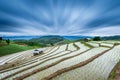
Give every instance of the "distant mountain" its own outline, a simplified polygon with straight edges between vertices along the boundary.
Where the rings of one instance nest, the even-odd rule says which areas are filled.
[[[29,40],[35,38],[47,38],[45,39],[52,37],[58,37],[58,35],[49,35],[47,36],[3,36],[3,39],[18,40]],[[89,36],[59,36],[59,37],[69,40],[74,40],[86,38],[92,38]]]
[[[3,39],[7,39],[14,40],[29,40],[33,38],[39,38],[41,36],[3,36]]]
[[[48,39],[49,41],[50,38],[53,39],[57,38],[62,39],[73,40],[77,40],[87,38],[91,38],[95,36],[90,37],[92,36],[63,36],[53,35],[49,35],[47,36],[3,36],[3,39],[18,40],[29,40],[33,39],[31,40],[37,39]],[[113,36],[108,36],[100,37],[104,40],[120,40],[120,35],[117,35]],[[35,40],[37,41],[39,40]]]
[[[113,36],[107,36],[101,38],[104,40],[120,40],[120,35],[117,35]]]
[[[64,37],[66,39],[71,40],[75,40],[87,38],[93,38],[89,36],[61,36]]]

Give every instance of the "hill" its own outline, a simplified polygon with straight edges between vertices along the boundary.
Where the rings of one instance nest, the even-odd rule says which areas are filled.
[[[89,36],[62,36],[66,39],[71,40],[75,40],[87,38],[92,38]]]
[[[29,41],[38,42],[42,45],[52,45],[58,42],[65,40],[66,39],[60,36],[55,35],[51,35],[49,36],[44,36],[37,38],[30,39]]]
[[[120,40],[120,35],[117,35],[113,36],[107,36],[101,38],[104,40]]]

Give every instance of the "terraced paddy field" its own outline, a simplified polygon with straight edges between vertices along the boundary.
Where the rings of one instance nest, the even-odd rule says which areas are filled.
[[[0,80],[107,80],[109,76],[110,73],[116,64],[119,62],[120,58],[120,42],[118,41],[91,41],[89,42],[76,42],[68,44],[54,46],[52,47],[48,47],[42,48],[43,52],[43,54],[38,54],[40,55],[33,56],[33,51],[35,50],[30,50],[17,53],[6,56],[0,57]]]

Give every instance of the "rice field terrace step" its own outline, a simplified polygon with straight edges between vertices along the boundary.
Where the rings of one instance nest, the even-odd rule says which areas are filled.
[[[32,56],[29,54],[32,54],[28,52],[31,52],[33,50],[26,50],[28,51],[19,52],[5,57],[0,60],[0,64],[3,65],[1,64],[12,62],[13,60],[17,60],[19,58],[23,57],[24,54],[24,56],[27,55],[29,58],[28,53],[30,56]],[[27,52],[28,54],[26,54]]]
[[[86,42],[88,44],[94,47],[99,47],[99,44],[98,43]]]
[[[88,44],[88,42],[81,41],[81,43],[90,48],[93,48],[96,47],[90,44]]]
[[[36,62],[37,60],[38,59],[42,56],[36,56],[38,57],[34,56],[32,58],[25,60],[27,59],[17,61],[7,64],[4,65],[0,67],[0,71],[1,69],[0,73],[3,72],[8,71],[12,69],[18,68],[22,66],[28,65],[28,63],[30,64]],[[58,48],[57,46],[57,49],[56,49],[51,52],[49,53],[51,53],[55,52]],[[25,64],[26,62],[27,64]],[[45,55],[46,55],[46,54],[45,53]],[[36,60],[36,61],[35,62],[35,60]],[[10,68],[10,69],[9,70],[9,68]]]
[[[57,62],[57,64],[55,63],[54,66],[50,67],[50,69],[49,68],[43,71],[37,73],[36,75],[38,74],[40,74],[38,79],[40,79],[51,73],[51,70],[53,72],[55,71],[58,70],[58,67],[60,69],[64,67],[67,67],[73,65],[73,62],[75,62],[75,60],[74,60],[76,58],[76,59],[80,59],[84,61],[84,60],[87,60],[87,58],[86,59],[83,58],[86,57],[84,55],[89,54],[86,52],[86,54],[85,53],[80,55],[79,58],[78,58],[78,55],[74,56],[74,58],[72,58],[70,57],[70,59],[64,61],[64,60],[61,60],[59,63]],[[30,76],[30,78],[27,78],[25,80],[27,80],[28,79],[29,80],[30,78],[33,78],[35,75],[32,75],[33,77]],[[65,64],[70,62],[71,64]],[[76,61],[76,62],[79,62],[79,61]],[[77,63],[74,63],[74,64],[77,64]],[[38,71],[37,69],[36,71]],[[43,74],[46,74],[46,75]],[[21,78],[21,75],[20,78]],[[72,59],[70,60],[70,59]],[[59,63],[61,63],[59,64]],[[89,52],[89,51],[88,51]],[[92,54],[91,54],[92,55]],[[82,56],[83,55],[83,56]],[[82,56],[82,57],[81,56]],[[90,56],[89,57],[90,57]],[[77,58],[76,57],[77,57]],[[81,57],[81,58],[80,58]],[[62,62],[61,62],[62,61]],[[72,62],[71,61],[72,61]],[[82,62],[82,61],[81,61]],[[60,66],[61,65],[61,66]],[[34,71],[33,71],[34,72]],[[35,72],[36,73],[36,72]],[[28,74],[29,74],[29,73]]]
[[[75,50],[79,50],[81,48],[79,46],[74,43],[73,42],[73,46],[77,49]]]
[[[16,70],[15,69],[13,69],[12,71],[9,71],[9,73],[11,73],[10,75],[7,75],[6,77],[4,77],[4,80],[6,78],[16,74],[29,69],[33,67],[39,66],[41,64],[52,59],[57,58],[69,54],[70,52],[66,51],[66,53],[64,53],[63,55],[59,55],[59,56],[52,57],[47,59],[49,59],[41,60],[42,61],[36,62],[36,64],[33,65],[32,64],[30,66],[27,66],[27,67],[23,67],[20,70],[19,69],[16,69]],[[18,70],[17,72],[15,72],[12,74],[13,70],[15,70],[15,71]],[[5,73],[2,73],[4,75],[6,74],[6,72]],[[8,72],[7,73],[8,73]]]
[[[97,58],[91,62],[86,65],[82,67],[77,68],[61,74],[62,75],[59,75],[56,77],[50,80],[108,80],[109,74],[117,63],[118,61],[119,63],[120,57],[120,53],[119,55],[120,51],[120,45],[119,45],[117,46],[116,46],[112,49],[101,56]],[[109,79],[112,80],[114,79]]]
[[[42,80],[50,80],[56,77],[57,76],[69,71],[73,70],[77,68],[79,68],[83,66],[83,67],[96,59],[100,57],[107,52],[114,48],[116,46],[113,46],[113,47],[109,49],[99,53],[100,54],[97,54],[86,60],[74,65],[60,69],[49,75],[41,79]],[[16,79],[19,80],[19,79],[20,78]],[[24,80],[25,80],[25,79],[24,78]],[[26,80],[27,80],[27,79],[26,78]],[[80,80],[80,79],[79,78],[79,80]],[[85,80],[86,80],[86,79],[85,78]]]
[[[28,56],[30,52],[31,56],[33,56],[34,58],[32,51],[34,50],[29,50],[31,51],[26,53],[26,52],[25,50],[22,56],[27,57],[24,59],[15,60],[13,61],[0,66],[0,72],[3,70],[13,67],[20,65],[20,63],[24,62],[30,59],[31,59],[31,57],[25,56],[23,55],[28,54]]]
[[[22,76],[24,76],[24,78],[29,76],[39,71],[42,71],[46,69],[55,65],[61,62],[71,58],[82,54],[85,52],[88,52],[86,51],[91,50],[89,49],[87,50],[82,52],[75,55],[69,56],[61,59],[53,63],[42,67],[38,69],[28,73],[25,73],[28,75],[23,74]]]
[[[4,57],[3,55],[3,59],[1,56],[0,60],[0,64],[1,62],[4,63],[10,63],[14,61],[14,62],[20,59],[21,60],[31,58],[33,54],[32,51],[33,53],[33,49],[31,50],[29,50],[16,53],[6,56]],[[44,50],[46,48],[41,48]],[[2,59],[1,60],[1,58],[2,58]]]
[[[2,70],[14,66],[14,64],[11,65],[11,63],[15,63],[16,61],[19,61],[14,59],[20,59],[20,57],[25,56],[26,54],[23,53],[23,55],[21,54],[12,58],[9,58],[6,60],[3,61],[3,63],[6,63],[0,66],[0,70]],[[30,54],[32,54],[31,52]],[[22,55],[22,56],[20,56],[20,55]],[[12,62],[11,60],[13,60]],[[18,57],[18,58],[17,57]],[[8,61],[9,60],[9,61]],[[10,61],[11,61],[11,62]]]
[[[58,47],[55,47],[49,52],[42,54],[44,55],[39,55],[35,57],[34,56],[30,59],[25,61],[22,63],[21,64],[27,63],[27,62],[36,60],[40,58],[48,55],[55,52],[59,49],[60,46],[56,46]]]
[[[57,58],[62,56],[63,58],[67,57],[69,57],[71,54],[71,56],[77,54],[75,53],[81,52],[79,51],[74,52],[70,53],[57,56],[56,56],[50,59],[52,59]],[[85,51],[87,49],[89,49],[85,47],[85,49],[84,46],[82,45],[80,46],[83,46],[82,48],[84,49],[80,49],[82,50],[81,51]],[[49,58],[47,61],[50,60]],[[26,69],[28,69],[27,67]],[[63,57],[63,56],[64,56],[65,57]],[[16,73],[15,72],[15,74],[16,74]]]
[[[44,51],[44,53],[50,52],[55,46],[51,47],[47,47]]]
[[[57,49],[56,49],[51,52],[47,53],[44,55],[40,56],[36,58],[34,58],[31,60],[25,62],[23,63],[29,63],[30,64],[35,62],[39,60],[45,59],[46,57],[50,57],[50,54],[52,56],[64,51],[66,50],[61,48],[64,47],[66,47],[66,45],[61,45],[63,46],[58,46]],[[22,62],[21,66],[23,64]],[[28,65],[29,64],[27,64],[27,65]]]
[[[107,43],[103,41],[99,41],[95,42],[92,41],[91,43],[97,43],[99,46],[106,47],[110,48],[111,47],[115,44],[114,43],[110,44],[111,43]]]
[[[73,43],[69,43],[71,44],[68,44],[68,50],[75,51],[73,50],[77,50],[75,46],[74,47]]]

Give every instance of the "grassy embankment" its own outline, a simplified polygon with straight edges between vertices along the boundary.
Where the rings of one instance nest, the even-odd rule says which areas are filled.
[[[110,74],[108,78],[108,80],[114,80],[115,78],[116,77],[118,77],[116,76],[120,74],[119,68],[120,70],[120,59],[119,61],[113,69]],[[118,73],[118,71],[119,71],[119,72]],[[118,79],[116,79],[116,80],[117,80]]]
[[[27,50],[35,48],[35,47],[24,45],[19,45],[12,42],[8,45],[6,43],[4,46],[0,46],[0,57],[6,55],[18,52]],[[3,41],[2,43],[4,43]]]

